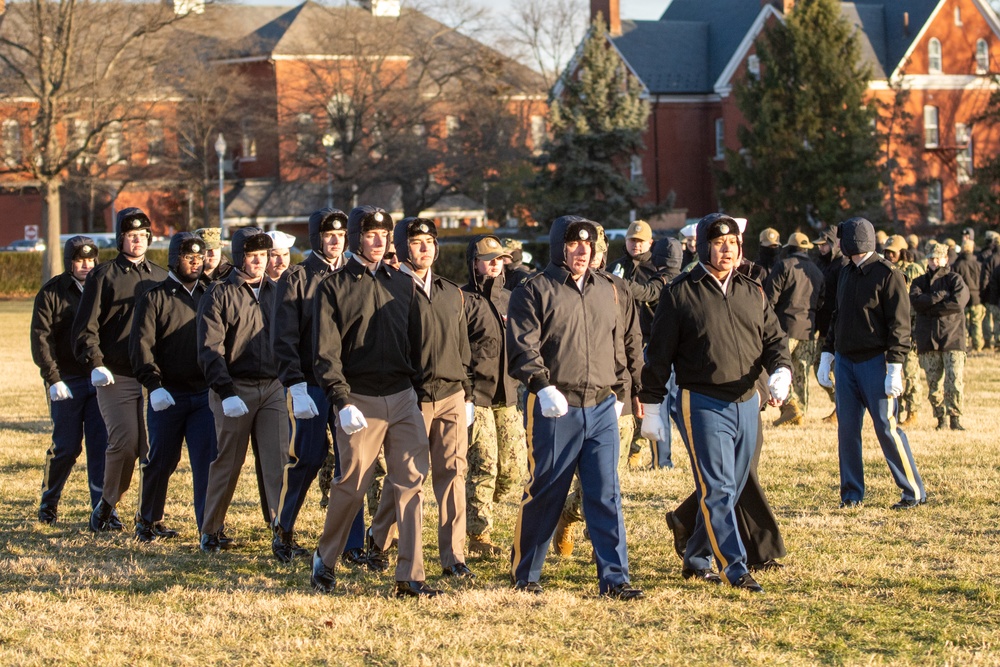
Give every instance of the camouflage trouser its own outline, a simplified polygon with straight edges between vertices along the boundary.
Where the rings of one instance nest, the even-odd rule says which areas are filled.
[[[522,413],[517,406],[491,408],[477,406],[471,431],[467,458],[468,466],[466,495],[467,531],[469,535],[487,535],[493,526],[493,505],[514,488],[518,488],[527,480],[526,437]]]
[[[965,310],[966,325],[968,337],[967,346],[967,350],[972,351],[979,351],[983,349],[984,343],[983,323],[986,313],[986,308],[983,304],[967,306]]]
[[[816,339],[814,347],[814,352],[812,362],[812,372],[815,377],[818,373],[819,365],[822,356],[823,340],[821,339]],[[835,403],[835,387],[820,387],[826,392],[831,402]],[[834,378],[834,383],[836,382],[836,378]]]
[[[796,401],[803,412],[808,408],[808,382],[811,369],[816,353],[817,344],[815,340],[801,340],[789,338],[788,342],[792,368],[792,381],[790,398]]]
[[[321,495],[321,499],[320,503],[321,507],[327,507],[332,480],[334,476],[335,464],[336,458],[331,446],[323,465],[318,474],[318,487]]]
[[[583,521],[582,508],[582,488],[578,472],[576,472],[571,490],[564,504],[562,518],[567,524],[571,524]],[[630,442],[636,429],[636,419],[630,415],[622,415],[618,420],[620,442]],[[620,454],[620,461],[627,461],[627,455],[623,450]]]
[[[984,339],[984,344],[995,348],[1000,346],[1000,306],[992,304],[985,304],[986,311],[985,318],[983,322]]]
[[[926,374],[927,379],[929,400],[933,408],[935,417],[952,416],[961,416],[962,412],[964,385],[964,366],[966,355],[963,351],[933,351],[920,354],[920,364]]]
[[[905,408],[908,414],[911,412],[917,412],[921,403],[920,369],[921,363],[914,347],[908,353],[904,363],[903,373],[904,379],[904,387],[903,392],[899,398],[900,405]]]

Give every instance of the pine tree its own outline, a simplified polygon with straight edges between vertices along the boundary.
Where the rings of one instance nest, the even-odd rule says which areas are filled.
[[[831,225],[854,215],[863,215],[875,222],[885,217],[881,205],[878,138],[873,130],[876,111],[864,99],[871,70],[860,63],[860,48],[856,29],[842,18],[838,0],[800,0],[784,21],[766,30],[756,44],[760,65],[760,78],[748,77],[734,87],[738,107],[747,122],[737,130],[741,151],[727,150],[725,171],[719,172],[720,198],[727,210],[749,218],[751,230],[775,226],[783,235],[818,219]]]
[[[545,146],[542,172],[533,185],[539,202],[539,218],[546,221],[565,214],[581,215],[608,226],[622,226],[628,223],[630,210],[637,207],[637,199],[646,191],[641,180],[632,180],[629,171],[631,157],[641,154],[644,147],[642,137],[650,111],[648,102],[642,98],[642,85],[628,70],[609,42],[602,16],[598,16],[593,23],[576,65],[563,78],[563,94],[552,103],[549,116],[552,138]]]

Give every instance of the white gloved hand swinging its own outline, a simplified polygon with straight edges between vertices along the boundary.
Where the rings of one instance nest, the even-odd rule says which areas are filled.
[[[666,441],[666,426],[660,414],[660,404],[650,404],[642,403],[643,415],[640,431],[642,436],[652,441]]]
[[[300,382],[288,388],[292,398],[293,414],[295,418],[304,420],[316,417],[319,413],[316,405],[312,398],[308,395],[306,382]]]
[[[834,354],[829,352],[822,352],[819,365],[817,371],[817,380],[821,387],[828,388],[833,388],[834,384],[832,375],[833,375]]]
[[[50,386],[49,389],[50,401],[55,402],[74,398],[73,395],[67,384],[62,381],[58,381]]]
[[[786,367],[781,367],[771,374],[768,380],[768,388],[772,399],[780,403],[784,403],[788,398],[790,391],[792,380],[791,370]]]
[[[175,405],[175,401],[170,393],[165,388],[161,387],[150,392],[149,397],[149,403],[154,412],[159,412],[167,408]]]
[[[467,428],[472,428],[475,418],[475,404],[472,402],[465,402],[466,418],[466,422]]]
[[[352,405],[348,405],[338,412],[338,417],[341,429],[348,435],[352,435],[366,428],[368,424],[362,412],[356,407]]]
[[[901,395],[903,391],[902,363],[887,363],[887,373],[884,386],[886,395],[895,398]]]
[[[222,405],[224,414],[226,417],[235,418],[246,415],[249,411],[246,405],[239,396],[233,396],[223,400]]]
[[[568,403],[564,395],[554,386],[551,385],[540,390],[537,394],[543,416],[549,418],[556,418],[564,416],[568,413]]]
[[[114,384],[115,380],[113,375],[110,370],[103,366],[101,366],[92,370],[91,377],[91,384],[95,387],[102,387]]]

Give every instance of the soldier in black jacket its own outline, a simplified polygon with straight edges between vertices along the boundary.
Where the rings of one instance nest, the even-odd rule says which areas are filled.
[[[195,229],[196,234],[204,241],[206,248],[204,268],[201,279],[206,285],[216,280],[225,280],[233,269],[233,265],[227,260],[222,251],[221,234],[219,228],[213,227]]]
[[[90,383],[90,369],[78,361],[73,354],[71,327],[80,303],[85,279],[98,263],[98,249],[92,238],[75,235],[66,241],[63,256],[65,272],[49,280],[41,289],[35,299],[32,315],[30,341],[33,360],[39,368],[48,392],[53,425],[52,444],[47,451],[38,516],[40,522],[50,524],[56,521],[63,488],[82,449],[84,438],[86,442],[88,483],[92,510],[99,504],[104,477],[105,453],[108,439],[107,432],[98,404],[96,389]]]
[[[840,270],[850,261],[840,253],[839,242],[834,229],[827,229],[822,232],[818,238],[812,241],[816,247],[816,261],[824,276],[823,295],[816,312],[815,325],[817,336],[816,352],[814,356],[813,367],[814,372],[818,372],[823,344],[827,336],[833,311],[836,303],[836,291]],[[821,386],[834,404],[833,410],[828,416],[823,418],[824,422],[836,422],[836,411],[834,391],[832,387],[825,387]]]
[[[836,296],[836,305],[816,376],[821,386],[832,387],[835,372],[841,485],[841,508],[852,508],[862,504],[865,492],[861,432],[865,410],[871,416],[880,445],[902,497],[891,509],[910,509],[926,502],[926,494],[905,434],[898,424],[898,397],[903,391],[903,364],[910,347],[910,305],[903,273],[875,253],[875,229],[865,218],[853,218],[840,224],[837,231],[843,253],[851,261],[840,273]]]
[[[982,264],[982,271],[980,281],[980,298],[986,309],[986,313],[983,324],[984,336],[984,348],[992,348],[1000,351],[1000,234],[991,230],[986,232],[986,245],[981,253],[980,260]]]
[[[336,432],[336,414],[319,384],[314,371],[315,351],[312,333],[315,293],[321,281],[345,265],[347,215],[337,209],[325,208],[313,213],[309,219],[309,237],[312,253],[299,264],[289,268],[277,285],[276,308],[272,330],[273,346],[279,378],[291,396],[295,430],[288,463],[285,468],[272,548],[274,554],[281,562],[290,562],[294,555],[308,555],[308,551],[298,546],[294,538],[294,526],[310,485],[325,462],[328,453],[327,428]],[[362,509],[356,516],[342,557],[346,563],[364,564],[364,518]],[[333,474],[340,475],[339,456]]]
[[[985,317],[985,306],[981,303],[980,286],[982,271],[982,266],[976,255],[974,243],[971,239],[967,239],[962,242],[960,251],[950,271],[960,275],[968,290],[969,298],[964,312],[967,335],[967,346],[970,351],[980,351],[984,348],[983,331],[983,321]]]
[[[504,259],[510,256],[497,236],[481,235],[470,240],[466,254],[469,282],[462,287],[471,353],[471,371],[475,409],[474,421],[470,434],[466,496],[467,500],[467,526],[470,552],[482,555],[499,556],[503,550],[491,541],[490,532],[494,526],[494,504],[516,486],[521,484],[525,475],[525,434],[522,414],[518,404],[518,383],[507,372],[506,321],[511,291],[505,288]]]
[[[609,280],[590,271],[589,265],[598,232],[593,222],[572,215],[555,219],[550,232],[550,263],[544,271],[528,280],[512,294],[508,322],[509,371],[527,385],[530,477],[523,496],[515,530],[510,573],[516,589],[540,595],[542,590],[539,580],[544,560],[575,473],[579,472],[583,488],[583,508],[594,549],[601,595],[632,601],[643,597],[642,591],[631,586],[617,466],[620,447],[617,424],[626,397],[616,395],[614,389],[626,383],[623,338],[619,331],[616,289]]]
[[[122,529],[114,507],[129,488],[136,460],[146,458],[148,445],[143,413],[145,404],[142,386],[134,376],[128,352],[128,344],[136,300],[148,289],[167,278],[166,270],[144,259],[151,236],[151,222],[139,208],[126,208],[118,213],[116,223],[119,254],[115,259],[94,269],[87,278],[80,306],[73,324],[74,351],[78,361],[91,369],[91,382],[97,389],[98,400],[108,432],[103,496],[91,515],[90,528],[94,532]]]
[[[197,330],[199,350],[198,360],[211,390],[210,401],[215,420],[219,454],[211,463],[200,548],[207,552],[217,552],[224,546],[220,533],[244,463],[248,442],[255,433],[256,456],[263,476],[257,479],[266,520],[269,526],[276,515],[289,437],[289,424],[284,390],[277,378],[277,370],[271,345],[270,329],[275,303],[275,285],[265,272],[272,240],[258,228],[242,228],[234,234],[232,242],[233,257],[236,267],[225,281],[217,281],[210,286],[199,305]]]
[[[315,296],[313,331],[316,358],[315,373],[330,402],[338,409],[337,442],[342,459],[341,475],[333,480],[324,528],[313,557],[311,584],[317,591],[330,592],[335,587],[334,558],[343,552],[351,526],[374,475],[376,458],[384,445],[387,470],[385,494],[394,499],[399,532],[396,597],[430,597],[441,592],[426,585],[422,554],[422,486],[429,467],[428,437],[416,396],[422,380],[420,308],[412,278],[382,263],[392,229],[392,220],[384,210],[362,205],[349,214],[347,240],[352,257],[343,268],[322,281]]]
[[[420,357],[421,378],[418,393],[423,420],[428,435],[433,488],[439,507],[438,540],[441,564],[445,576],[471,579],[475,576],[465,562],[466,520],[466,481],[468,442],[468,431],[474,420],[473,390],[469,373],[470,357],[468,326],[465,314],[463,293],[456,284],[434,273],[432,266],[438,255],[437,229],[432,220],[412,216],[396,223],[393,239],[401,271],[411,277],[416,286],[416,298],[419,304],[422,338]],[[383,553],[388,548],[395,529],[395,510],[390,494],[383,494],[370,533],[375,553]]]
[[[217,453],[214,420],[209,404],[208,387],[198,361],[196,313],[206,289],[200,280],[203,264],[204,242],[194,233],[180,232],[171,237],[168,254],[169,277],[146,292],[138,301],[130,337],[129,350],[135,376],[150,394],[147,415],[150,443],[148,460],[140,466],[141,492],[139,512],[136,518],[135,534],[138,541],[147,543],[159,538],[174,538],[178,533],[162,523],[169,479],[180,460],[182,445],[186,442],[191,465],[195,516],[200,536],[203,523],[209,467]]]

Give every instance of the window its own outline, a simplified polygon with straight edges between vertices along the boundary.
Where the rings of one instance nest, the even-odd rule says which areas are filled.
[[[107,164],[112,165],[124,160],[122,128],[122,124],[117,121],[109,123],[105,137],[105,152]]]
[[[243,118],[240,125],[241,133],[241,153],[240,160],[245,161],[255,161],[257,158],[257,146],[252,119]]]
[[[925,148],[937,148],[939,144],[938,110],[935,106],[925,106],[923,112]]]
[[[715,120],[715,152],[714,159],[719,160],[724,159],[725,153],[724,120],[725,119],[719,118]]]
[[[460,122],[457,116],[451,115],[447,115],[445,118],[445,132],[444,137],[446,138],[457,132],[460,127]]]
[[[963,25],[961,15],[961,8],[956,6],[954,10],[954,25],[959,27]]]
[[[312,114],[306,113],[299,113],[296,119],[296,153],[301,156],[311,153],[314,147],[316,138],[316,127]]]
[[[547,131],[545,118],[541,115],[532,115],[530,119],[531,125],[531,141],[534,156],[542,153],[545,144],[547,140]]]
[[[942,73],[942,53],[940,41],[936,38],[931,38],[928,45],[928,70],[930,74],[938,74]]]
[[[934,180],[928,185],[927,194],[928,222],[935,224],[941,224],[943,216],[942,195],[942,184],[940,180]]]
[[[23,158],[22,145],[21,128],[18,120],[8,119],[3,121],[2,126],[3,161],[6,166],[10,168],[15,168],[19,166]]]
[[[146,131],[148,144],[147,161],[148,164],[157,164],[161,162],[164,152],[164,137],[162,123],[160,120],[153,119],[146,122]]]
[[[976,43],[976,74],[985,74],[989,72],[989,47],[987,41],[984,39],[979,39]]]
[[[643,172],[642,160],[641,156],[633,155],[630,164],[631,180],[641,180]]]
[[[757,55],[749,55],[747,61],[747,70],[749,75],[755,79],[759,79],[760,75],[760,62]]]
[[[960,184],[967,184],[972,180],[973,172],[973,146],[972,129],[969,125],[962,123],[956,123],[955,128],[955,137],[958,150],[956,154],[957,174],[957,182]]]

